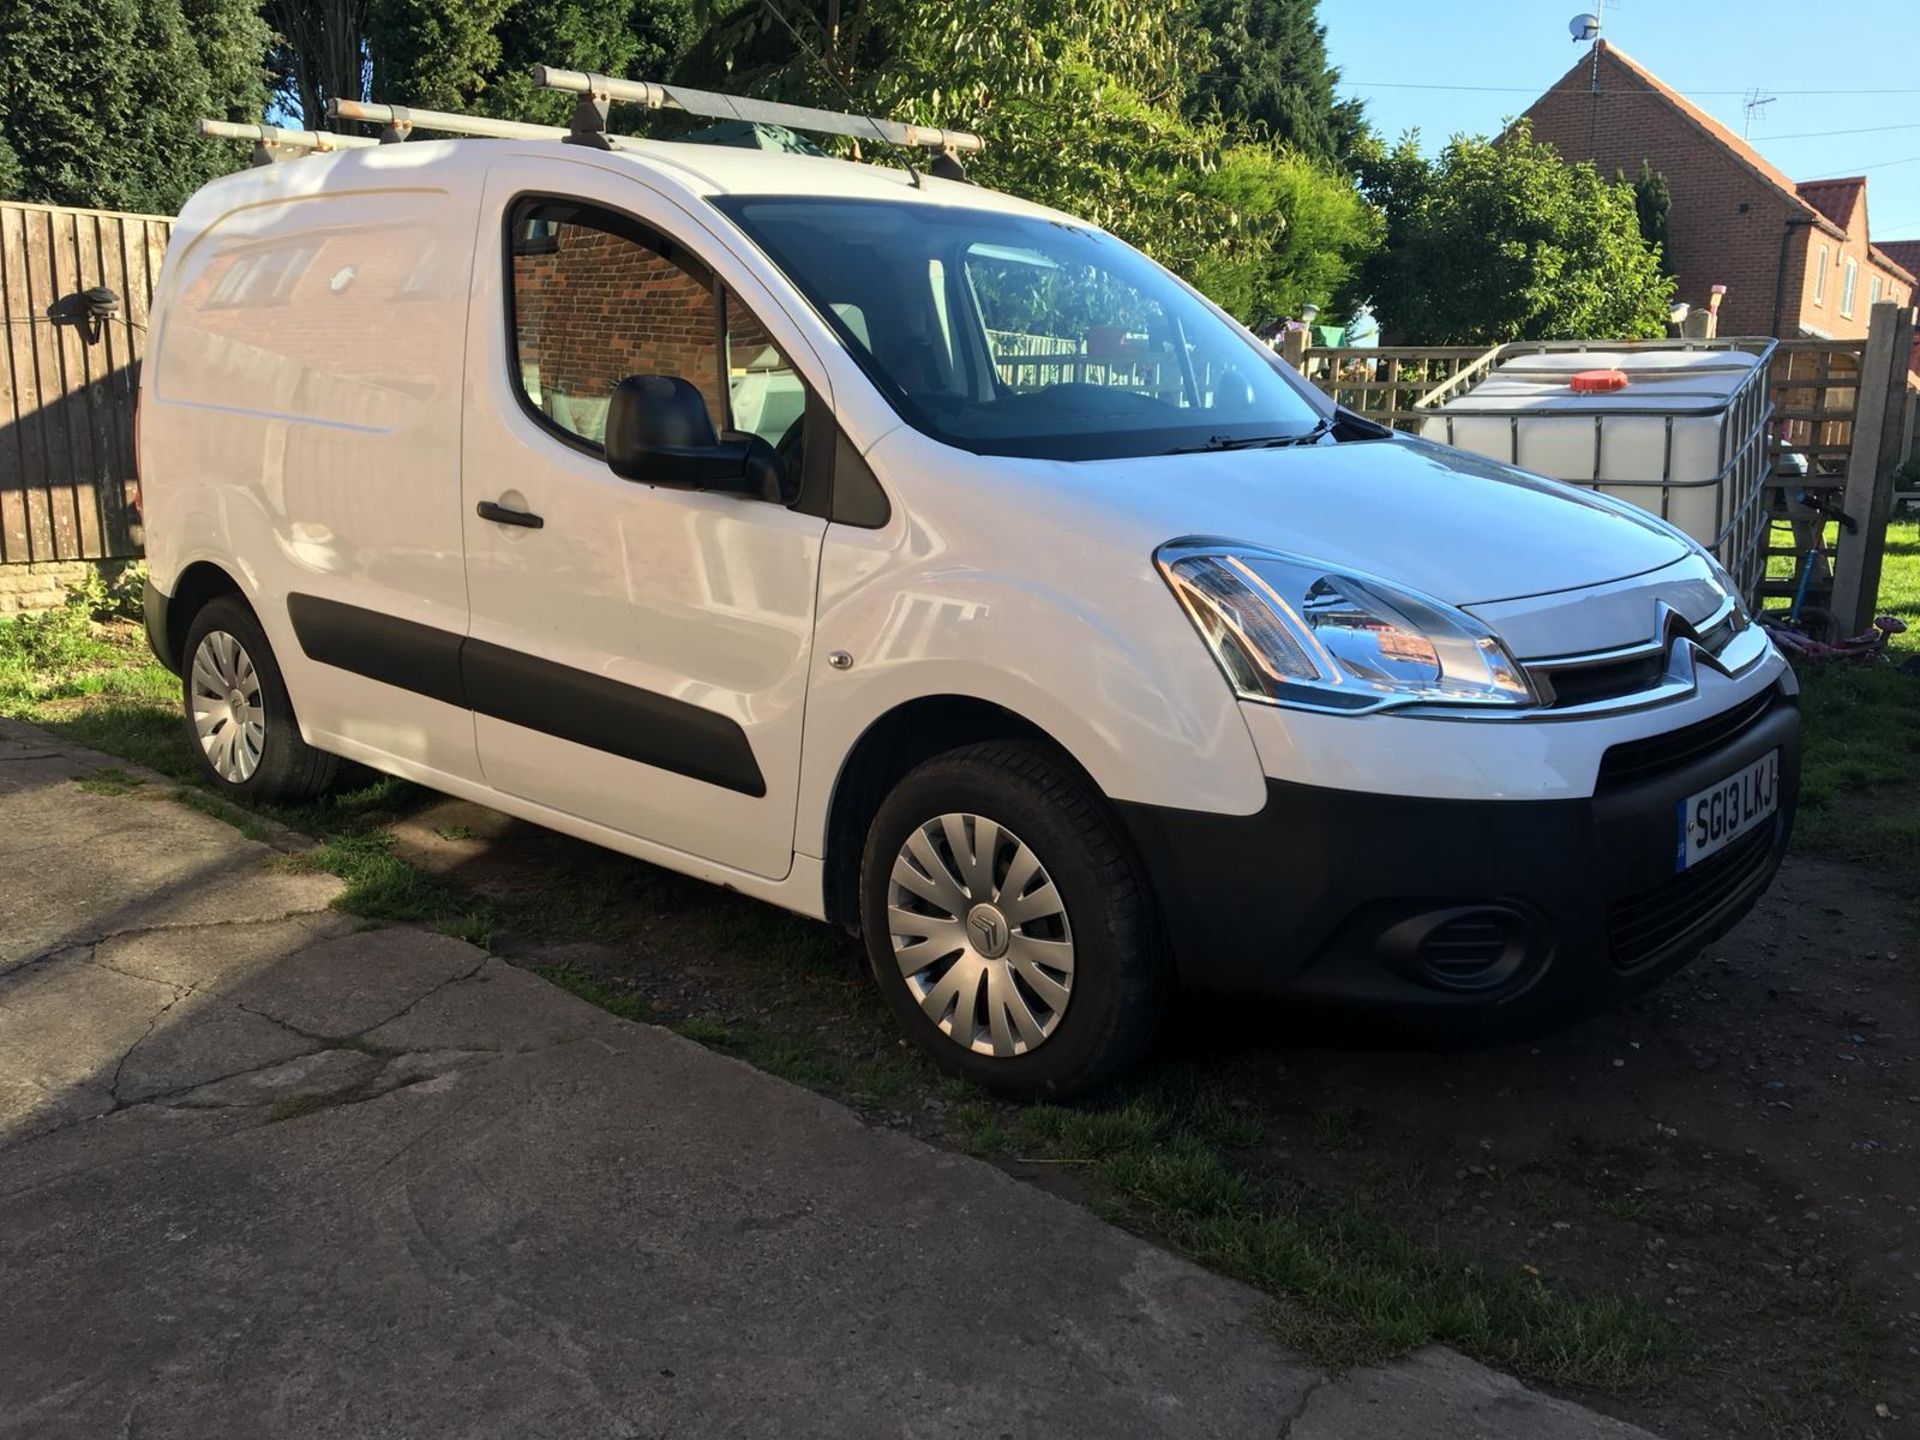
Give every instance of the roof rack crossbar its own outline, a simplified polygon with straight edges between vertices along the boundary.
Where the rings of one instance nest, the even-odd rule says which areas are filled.
[[[291,153],[316,152],[323,153],[343,149],[368,147],[380,143],[374,139],[316,131],[285,129],[271,125],[238,123],[202,118],[196,123],[197,134],[203,138],[247,141],[254,144],[253,164],[257,166],[272,163]]]
[[[570,132],[564,127],[554,126],[416,108],[334,99],[328,101],[327,112],[330,118],[382,125],[395,139],[402,139],[414,128],[468,136],[511,139],[565,139]]]
[[[328,117],[383,126],[380,140],[355,140],[356,144],[391,143],[406,140],[415,128],[468,137],[534,140],[578,140],[578,131],[565,127],[416,108],[335,99],[327,102]],[[625,150],[644,147],[649,143],[641,137],[603,134],[593,142],[603,149]]]
[[[930,149],[952,157],[957,152],[978,152],[984,147],[980,137],[969,132],[917,125],[875,117],[817,109],[654,82],[616,79],[605,75],[535,65],[532,78],[538,87],[577,94],[593,104],[602,128],[607,102],[620,101],[656,109],[671,108],[702,117],[777,125],[792,129],[839,135],[905,147]],[[591,133],[592,115],[584,114],[585,106],[576,111],[575,139],[583,129]]]

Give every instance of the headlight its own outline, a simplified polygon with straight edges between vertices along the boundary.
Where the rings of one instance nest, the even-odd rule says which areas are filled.
[[[1209,646],[1236,692],[1244,699],[1322,710],[1356,712],[1417,703],[1474,706],[1521,706],[1538,702],[1524,673],[1489,629],[1457,609],[1368,576],[1329,569],[1302,558],[1247,546],[1181,540],[1160,548],[1155,563]]]

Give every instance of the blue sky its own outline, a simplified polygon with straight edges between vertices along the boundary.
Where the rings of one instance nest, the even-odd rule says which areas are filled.
[[[1765,156],[1797,181],[1863,173],[1868,179],[1869,225],[1875,241],[1920,237],[1920,6],[1909,0],[1619,0],[1604,9],[1604,35],[1639,63],[1740,134],[1745,120],[1743,98],[1755,88],[1776,98],[1755,113],[1747,138]],[[1575,14],[1600,8],[1585,0],[1320,0],[1331,60],[1342,74],[1341,94],[1364,100],[1373,125],[1390,137],[1417,126],[1429,151],[1455,132],[1488,133],[1522,110],[1585,51],[1571,41],[1566,24]],[[1805,64],[1816,53],[1825,63],[1816,69]]]

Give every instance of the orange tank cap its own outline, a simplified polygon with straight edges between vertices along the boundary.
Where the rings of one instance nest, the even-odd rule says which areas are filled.
[[[1616,369],[1596,369],[1576,373],[1571,376],[1568,387],[1576,393],[1587,394],[1609,393],[1626,388],[1630,382],[1626,372]]]

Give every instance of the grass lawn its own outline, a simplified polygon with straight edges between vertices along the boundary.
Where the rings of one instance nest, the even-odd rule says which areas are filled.
[[[1920,882],[1920,676],[1900,672],[1899,663],[1920,663],[1920,522],[1908,518],[1890,526],[1880,592],[1880,612],[1902,618],[1910,628],[1891,642],[1892,664],[1871,667],[1834,663],[1802,669],[1802,706],[1806,735],[1798,840],[1807,849],[1902,872],[1906,878]]]
[[[267,810],[270,819],[315,838],[315,849],[286,863],[324,868],[348,882],[342,907],[375,920],[422,923],[482,944],[604,940],[661,951],[660,971],[680,972],[682,955],[746,973],[734,981],[693,979],[671,992],[581,963],[531,961],[552,981],[625,1017],[668,1024],[690,1038],[1012,1169],[1273,1295],[1281,1334],[1329,1366],[1386,1357],[1437,1339],[1531,1380],[1613,1398],[1684,1390],[1700,1363],[1686,1329],[1601,1275],[1572,1283],[1447,1242],[1438,1223],[1416,1230],[1385,1218],[1398,1192],[1446,1181],[1365,1151],[1365,1119],[1332,1107],[1306,1121],[1303,1144],[1346,1173],[1343,1189],[1306,1182],[1273,1133],[1272,1098],[1241,1071],[1174,1058],[1113,1097],[1083,1107],[1008,1107],[944,1079],[902,1047],[849,942],[834,931],[628,861],[584,864],[538,894],[465,883],[412,862],[398,832],[437,803],[428,791],[356,770],[338,792],[310,805]],[[176,679],[153,663],[124,598],[95,592],[49,615],[0,622],[0,713],[160,772],[183,800],[246,827],[260,824],[203,789],[185,744]],[[1807,749],[1798,849],[1920,877],[1920,678],[1889,665],[1807,667],[1802,673]],[[1893,527],[1882,592],[1883,607],[1915,627],[1894,648],[1897,661],[1920,655],[1920,522]],[[429,829],[445,845],[486,847],[481,818],[464,814]],[[1815,1411],[1793,1409],[1770,1434],[1837,1435]],[[1624,1188],[1600,1205],[1626,1207],[1621,1224],[1646,1224],[1640,1191]],[[1561,1231],[1559,1201],[1543,1190],[1538,1225]],[[768,1008],[745,1009],[725,984],[777,997]],[[681,951],[661,950],[662,914],[682,924]],[[141,782],[112,771],[87,782],[108,792]],[[1472,1186],[1508,1184],[1474,1164]]]

